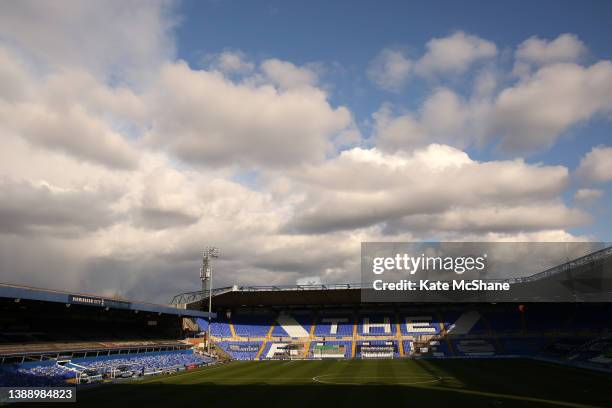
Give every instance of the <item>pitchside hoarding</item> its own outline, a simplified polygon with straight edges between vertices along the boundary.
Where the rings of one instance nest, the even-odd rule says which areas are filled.
[[[612,301],[612,248],[608,243],[580,242],[409,242],[400,243],[380,242],[364,242],[361,249],[362,302],[526,302],[539,302]]]

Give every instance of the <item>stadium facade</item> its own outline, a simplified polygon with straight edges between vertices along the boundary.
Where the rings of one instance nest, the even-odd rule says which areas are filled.
[[[401,301],[363,303],[363,291],[372,289],[360,284],[274,286],[236,286],[214,289],[212,299],[213,308],[217,315],[210,328],[211,339],[233,358],[248,360],[288,359],[389,358],[442,358],[525,357],[547,359],[605,369],[612,368],[612,303],[586,300],[599,299],[601,294],[611,294],[609,270],[612,257],[612,248],[607,248],[529,277],[521,278],[515,282],[531,289],[571,285],[582,301],[560,302],[549,299],[544,302],[519,302],[501,297],[498,302],[421,302],[418,298]],[[172,302],[188,310],[202,310],[208,307],[207,291],[178,294]],[[202,334],[209,332],[208,320],[197,318]]]
[[[502,299],[498,302],[426,302],[411,298],[388,302],[363,302],[363,291],[372,290],[360,284],[273,286],[234,286],[214,289],[210,300],[205,290],[177,295],[169,305],[152,304],[116,298],[49,290],[13,285],[0,285],[0,385],[60,385],[69,382],[90,382],[179,371],[217,362],[221,359],[249,360],[408,359],[493,358],[534,358],[605,370],[612,370],[612,302],[585,301],[594,298],[594,290],[608,292],[609,272],[612,249],[608,248],[530,277],[522,278],[522,283],[544,286],[572,284],[581,301],[564,302],[523,302]],[[214,354],[206,354],[205,343],[214,344]],[[212,299],[212,313],[206,312]]]
[[[208,318],[208,312],[180,309],[172,306],[130,301],[123,299],[2,284],[0,290],[0,385],[60,385],[66,381],[89,382],[117,375],[117,367],[122,367],[121,376],[145,375],[171,370],[183,369],[187,365],[199,364],[210,360],[193,354],[192,345],[183,340],[198,331],[187,323],[190,318]]]

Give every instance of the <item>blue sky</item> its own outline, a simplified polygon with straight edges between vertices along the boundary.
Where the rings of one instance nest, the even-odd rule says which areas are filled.
[[[480,1],[445,2],[112,0],[102,2],[24,0],[0,3],[0,276],[3,281],[159,300],[195,288],[201,247],[214,244],[222,249],[219,284],[291,284],[302,278],[338,284],[358,280],[361,241],[612,241],[612,4],[604,1],[571,2],[549,1],[525,2]]]
[[[425,1],[415,2],[393,1],[374,2],[366,1],[264,1],[251,2],[229,1],[184,1],[180,9],[181,23],[177,31],[178,56],[194,66],[201,66],[204,55],[226,51],[242,51],[255,60],[278,58],[300,65],[317,62],[327,65],[323,79],[330,87],[330,102],[350,107],[367,138],[372,113],[387,101],[409,108],[417,108],[431,89],[432,84],[412,83],[400,93],[386,92],[373,85],[366,75],[368,66],[379,51],[387,47],[400,47],[415,55],[423,52],[424,45],[433,37],[443,37],[459,30],[493,41],[506,56],[501,63],[511,70],[511,54],[518,45],[533,35],[551,40],[564,33],[574,33],[588,46],[587,62],[612,59],[612,3],[604,1],[548,1],[526,2],[482,1]],[[527,156],[527,161],[564,165],[572,169],[577,169],[581,158],[595,146],[609,145],[612,138],[612,123],[595,118],[568,129],[553,147]],[[605,202],[595,207],[597,221],[588,227],[574,229],[578,233],[592,233],[602,240],[612,240],[611,187],[599,186],[605,193]],[[507,157],[486,147],[467,149],[471,156],[480,160]],[[574,194],[574,188],[563,197],[569,201]],[[456,89],[462,90],[464,84],[455,82]]]

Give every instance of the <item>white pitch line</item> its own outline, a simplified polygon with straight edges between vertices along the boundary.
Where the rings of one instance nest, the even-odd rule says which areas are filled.
[[[356,382],[344,382],[325,380],[321,378],[327,377],[336,378],[341,380],[344,379],[350,380],[371,379],[413,379],[424,378],[424,381],[399,382],[395,382],[384,384],[376,384],[379,385],[413,385],[434,383],[442,381],[442,377],[420,376],[385,377],[377,376],[368,376],[350,377],[331,374],[325,374],[313,377],[312,376],[312,381],[324,384],[335,385],[359,385],[364,383]]]

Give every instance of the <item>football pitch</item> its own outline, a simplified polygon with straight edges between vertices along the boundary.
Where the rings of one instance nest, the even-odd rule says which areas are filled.
[[[221,407],[251,406],[264,407],[356,407],[360,406],[381,407],[417,405],[468,407],[479,406],[495,407],[502,406],[565,406],[569,407],[592,406],[612,406],[612,375],[553,364],[524,360],[507,359],[503,360],[397,360],[292,361],[234,362],[140,381],[106,385],[79,391],[77,404],[91,406],[158,406],[171,407],[182,406]]]

